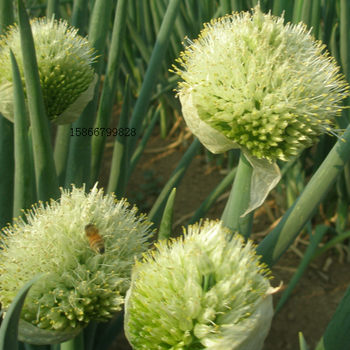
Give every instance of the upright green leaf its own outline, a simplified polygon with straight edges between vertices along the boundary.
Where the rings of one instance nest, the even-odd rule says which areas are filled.
[[[0,164],[4,165],[0,167],[0,228],[6,226],[6,224],[11,222],[13,217],[13,204],[14,182],[14,125],[10,121],[3,117],[0,112]],[[0,0],[0,35],[4,34],[9,25],[13,25],[14,19],[13,0]]]
[[[347,191],[345,179],[344,172],[342,172],[339,177],[337,181],[337,209],[336,228],[339,233],[343,232],[347,229],[346,228],[348,222],[349,212],[349,205],[350,205]],[[348,162],[347,165],[349,164]]]
[[[48,0],[47,5],[46,17],[50,19],[51,19],[53,15],[55,15],[55,19],[59,19],[60,18],[59,7],[60,0]]]
[[[124,312],[120,312],[118,316],[114,318],[108,323],[108,327],[106,327],[104,323],[99,323],[97,327],[97,333],[102,336],[100,336],[97,340],[96,338],[96,344],[94,348],[92,349],[97,350],[109,350],[112,344],[115,340],[116,335],[122,332],[124,324]],[[85,350],[89,350],[91,349],[87,349]]]
[[[204,218],[205,215],[220,196],[228,186],[232,184],[237,172],[237,168],[236,168],[232,170],[231,170],[215,189],[212,192],[205,200],[200,206],[192,217],[187,224],[187,225],[191,225],[197,222],[202,218]]]
[[[333,27],[333,23],[335,19],[335,15],[336,11],[335,6],[336,8],[336,1],[326,1],[325,3],[324,1],[323,12],[324,24],[323,37],[323,41],[328,47]]]
[[[302,18],[302,12],[303,8],[304,0],[296,0],[294,1],[293,16],[293,23],[296,24],[300,22]]]
[[[313,0],[304,0],[302,5],[302,9],[301,16],[300,20],[306,24],[310,27],[311,18],[312,14],[312,4]]]
[[[137,136],[128,127],[128,120],[130,108],[130,88],[129,79],[127,78],[124,94],[124,100],[121,114],[118,127],[118,132],[115,140],[112,161],[111,169],[108,186],[108,193],[114,192],[118,198],[124,197],[126,188],[129,161],[128,152],[129,151],[128,147],[129,139]]]
[[[69,151],[69,147],[71,135],[71,127],[70,123],[65,125],[59,125],[57,129],[54,152],[54,157],[59,184],[59,186],[64,187],[65,183],[66,174],[67,162]],[[72,16],[71,21],[72,26],[76,27],[80,36],[85,36],[85,29],[87,18],[88,6],[86,6],[86,0],[75,0],[74,3]]]
[[[71,21],[73,26],[75,27],[79,30],[78,33],[79,35],[84,36],[85,34],[85,26],[87,21],[88,7],[87,5],[86,7],[86,0],[74,0],[73,11]]]
[[[350,157],[350,147],[348,146],[350,141],[350,127],[348,127],[342,138],[344,139],[338,141],[307,185],[304,190],[292,206],[288,210],[278,224],[260,244],[257,248],[257,254],[262,256],[262,261],[270,266],[274,265],[293,242],[299,233],[318,206],[330,188],[333,184],[346,163]]]
[[[349,43],[350,27],[349,19],[350,13],[350,5],[348,0],[340,0],[340,53],[342,69],[348,82],[350,78],[350,47]]]
[[[115,98],[118,79],[119,67],[120,67],[124,44],[125,33],[127,13],[127,0],[120,0],[117,5],[114,22],[112,37],[104,83],[96,120],[94,127],[99,130],[102,128],[108,128],[110,123]],[[99,172],[101,165],[107,137],[105,132],[104,134],[92,139],[92,153],[91,176],[91,183],[97,181]]]
[[[350,318],[350,285],[346,291],[331,320],[327,327],[325,332],[322,338],[318,344],[315,350],[346,350],[350,349],[350,334],[349,330]]]
[[[83,137],[75,136],[71,138],[67,166],[67,171],[65,185],[67,189],[72,182],[78,187],[82,186],[84,183],[89,184],[91,167],[91,138],[95,136],[87,136]],[[93,9],[89,30],[89,40],[92,45],[100,56],[94,65],[95,71],[100,77],[104,58],[104,51],[109,25],[113,0],[96,0]],[[93,128],[94,124],[98,100],[99,82],[97,82],[93,100],[88,103],[78,120],[72,124],[73,132],[78,129],[87,128],[85,129]]]
[[[100,324],[96,322],[92,321],[84,328],[83,332],[83,336],[84,346],[85,346],[84,350],[93,350],[94,348],[94,343],[96,334],[98,334],[98,338],[99,338],[104,335],[100,332],[97,333],[97,329],[99,325]],[[110,320],[107,324],[105,323],[99,323],[101,324],[106,327],[111,322]],[[61,350],[63,349],[58,349]]]
[[[184,155],[171,176],[167,183],[158,197],[150,212],[148,216],[149,221],[153,222],[155,227],[159,225],[165,204],[170,194],[174,187],[178,187],[182,180],[192,160],[196,154],[201,145],[198,139],[195,139]]]
[[[160,227],[158,233],[158,241],[165,240],[169,239],[171,237],[173,222],[173,209],[175,198],[176,192],[176,188],[173,188],[172,192],[170,194],[165,207],[160,225]]]
[[[29,209],[31,204],[33,203],[31,197],[31,169],[29,145],[28,130],[25,100],[22,82],[17,62],[13,54],[12,50],[10,50],[10,55],[12,66],[13,85],[14,95],[14,122],[15,144],[15,175],[14,198],[14,216],[16,217],[21,215],[21,210]]]
[[[33,137],[33,148],[35,164],[35,172],[38,195],[38,199],[44,201],[48,201],[52,198],[57,199],[60,195],[57,178],[48,126],[48,119],[47,119],[39,76],[34,44],[33,37],[27,13],[22,0],[18,0],[19,25],[23,60],[24,71],[29,111]]]
[[[314,35],[316,39],[321,40],[322,38],[320,30],[320,22],[321,7],[320,0],[314,0],[312,1],[312,5],[310,21],[308,24],[311,29],[311,27],[313,28],[312,32]]]
[[[19,342],[19,344],[24,344],[23,350],[53,350],[50,345],[37,345],[25,343]],[[59,350],[60,350],[60,348],[56,349]],[[60,346],[59,343],[58,345]]]
[[[336,234],[336,236],[330,240],[320,248],[317,250],[313,257],[313,259],[315,259],[336,245],[343,242],[345,240],[349,238],[350,238],[350,231],[347,231],[343,233],[338,234],[338,232],[334,230],[334,234]]]
[[[309,349],[306,342],[304,337],[302,333],[300,331],[299,334],[299,338],[300,350],[309,350]]]
[[[130,127],[135,129],[139,133],[141,129],[142,122],[147,112],[149,104],[161,66],[170,38],[179,9],[182,0],[170,0],[166,13],[163,20],[162,24],[151,58],[140,93],[133,112],[131,120]],[[129,145],[131,154],[135,149],[137,138],[131,138]]]
[[[35,277],[24,285],[23,287],[16,296],[8,310],[6,312],[6,316],[4,319],[0,328],[0,350],[14,350],[18,349],[18,328],[20,317],[21,312],[26,296],[29,290],[33,284],[46,274],[40,274]]]
[[[83,332],[80,332],[78,336],[68,341],[61,344],[61,350],[85,350],[84,345],[84,343]]]
[[[132,156],[130,163],[130,165],[128,171],[128,179],[129,179],[131,175],[133,170],[136,166],[137,163],[142,154],[143,150],[144,150],[149,139],[155,126],[157,121],[158,121],[161,108],[161,105],[159,105],[156,110],[149,125],[148,126],[140,142]],[[130,153],[130,148],[129,151]]]
[[[313,257],[318,245],[326,233],[329,229],[329,227],[324,225],[318,225],[315,230],[314,236],[311,236],[310,242],[301,262],[298,267],[297,271],[289,282],[286,288],[275,309],[275,315],[279,312],[289,297],[298,282],[302,276]]]
[[[68,157],[71,134],[71,124],[66,124],[64,125],[60,125],[58,126],[55,140],[54,155],[55,166],[59,184],[60,187],[64,187],[65,183],[67,163],[67,159]]]

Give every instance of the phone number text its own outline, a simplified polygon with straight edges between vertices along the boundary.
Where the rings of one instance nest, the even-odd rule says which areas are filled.
[[[70,136],[91,136],[89,137],[96,136],[119,136],[121,137],[136,136],[136,129],[134,128],[81,128],[77,127],[79,128],[70,128]]]

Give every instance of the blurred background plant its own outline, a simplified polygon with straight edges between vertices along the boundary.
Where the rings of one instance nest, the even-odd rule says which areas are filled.
[[[203,203],[188,222],[193,223],[204,217],[216,200],[232,182],[238,171],[239,154],[236,150],[228,151],[226,159],[223,155],[212,155],[201,147],[198,140],[191,141],[190,134],[181,121],[181,107],[174,91],[180,78],[168,72],[183,49],[182,43],[185,37],[196,39],[204,23],[234,11],[249,11],[258,1],[238,0],[185,0],[133,1],[117,0],[54,0],[50,1],[29,0],[24,3],[30,18],[43,17],[62,19],[78,29],[78,35],[87,36],[98,57],[92,66],[99,77],[93,98],[77,121],[72,124],[56,126],[42,117],[44,108],[35,76],[26,77],[29,116],[31,127],[27,126],[27,116],[23,107],[18,123],[12,123],[0,115],[0,227],[4,227],[38,200],[59,199],[59,185],[68,190],[73,182],[76,187],[92,188],[95,182],[106,175],[101,173],[107,137],[112,141],[111,169],[106,190],[119,198],[125,195],[125,188],[155,127],[163,138],[175,134],[179,140],[178,144],[189,147],[159,195],[148,215],[156,229],[160,224],[166,202],[173,188],[178,187],[194,157],[200,152],[205,153],[208,160],[228,169],[227,175]],[[349,146],[325,133],[316,146],[303,150],[299,156],[286,163],[278,163],[283,177],[275,189],[276,198],[286,198],[282,209],[286,212],[280,222],[256,249],[270,267],[274,265],[302,231],[309,243],[308,250],[276,309],[281,308],[312,259],[342,242],[341,250],[349,251],[348,239],[350,235],[348,223],[350,189]],[[279,0],[260,1],[261,10],[279,16],[284,13],[285,22],[298,23],[303,20],[316,38],[322,41],[341,67],[342,72],[349,82],[350,2],[346,0],[329,1],[313,0],[277,1]],[[349,324],[349,291],[348,289],[317,349],[349,349],[349,337],[342,333],[341,324]],[[85,347],[77,342],[72,349],[107,349],[114,337],[123,327],[118,317],[108,327],[91,323],[84,332]],[[19,22],[22,41],[29,43],[25,12],[11,0],[0,0],[0,32],[4,34],[9,26]],[[24,73],[33,71],[34,49],[28,44],[21,47],[25,58]],[[339,129],[347,129],[349,122],[349,109],[343,109],[341,117],[335,120]],[[117,130],[111,123],[115,103],[122,104]],[[250,234],[252,215],[245,224],[247,238]],[[319,248],[319,242],[323,239],[326,244]],[[8,343],[4,342],[3,349],[10,349]],[[342,137],[348,142],[348,131]],[[158,180],[153,176],[152,187]],[[343,104],[349,105],[349,97]],[[51,349],[59,349],[55,344]]]

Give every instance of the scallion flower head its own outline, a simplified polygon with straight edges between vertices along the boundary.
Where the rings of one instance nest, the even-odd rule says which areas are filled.
[[[230,231],[222,227],[220,222],[206,221],[202,227],[195,225],[189,227],[185,237],[168,243],[162,240],[157,246],[157,251],[145,254],[142,262],[137,262],[133,271],[131,287],[126,296],[125,330],[128,339],[135,350],[169,349],[254,350],[261,350],[265,338],[269,330],[273,313],[271,293],[274,291],[267,276],[270,272],[259,260],[251,241],[244,243],[243,237],[238,234],[232,235]]]
[[[16,225],[3,229],[0,254],[0,301],[3,309],[7,309],[22,286],[39,273],[46,272],[47,276],[41,279],[33,285],[28,294],[22,311],[19,332],[20,340],[35,344],[44,344],[62,342],[72,337],[91,321],[104,322],[111,318],[121,307],[130,284],[131,271],[135,256],[139,257],[148,247],[147,240],[150,236],[150,223],[145,220],[145,216],[136,216],[137,208],[128,209],[128,203],[124,200],[117,201],[113,195],[103,196],[102,190],[98,190],[95,186],[88,195],[84,190],[73,187],[72,191],[63,191],[59,202],[52,201],[49,205],[39,204],[26,214],[26,222],[19,220]],[[98,250],[96,244],[91,245],[85,231],[85,227],[90,224],[94,225],[102,239],[104,250]]]
[[[96,58],[96,54],[87,39],[77,35],[77,29],[70,28],[66,21],[58,21],[42,18],[32,20],[31,24],[41,84],[47,116],[53,122],[57,124],[67,124],[76,120],[79,116],[88,102],[92,99],[97,77],[91,65]],[[23,86],[25,86],[22,54],[19,27],[12,25],[4,38],[0,42],[0,113],[13,122],[13,103],[12,70],[9,49],[12,49],[18,63],[22,78]]]
[[[273,162],[279,159],[286,161],[317,141],[319,135],[325,132],[331,132],[331,119],[342,110],[341,102],[348,94],[348,85],[339,70],[334,59],[328,56],[324,45],[313,37],[303,24],[284,24],[284,18],[261,13],[260,6],[256,6],[252,15],[248,12],[230,15],[207,23],[198,38],[194,41],[188,40],[189,45],[178,60],[181,66],[174,71],[184,79],[179,85],[179,95],[185,120],[192,131],[208,149],[214,153],[221,153],[229,149],[241,147],[250,155]]]

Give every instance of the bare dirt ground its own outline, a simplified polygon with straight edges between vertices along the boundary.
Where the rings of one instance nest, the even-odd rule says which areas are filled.
[[[302,332],[310,348],[314,348],[325,330],[349,283],[350,271],[350,264],[345,261],[339,262],[339,255],[334,249],[317,258],[308,268],[282,310],[274,317],[271,329],[264,346],[263,350],[278,350],[299,349],[298,333]],[[137,204],[145,212],[149,211],[159,192],[166,183],[185,151],[183,146],[165,148],[177,139],[162,140],[156,131],[146,148],[152,152],[146,151],[134,172],[127,190],[127,198],[131,204]],[[188,214],[196,210],[203,201],[219,183],[225,177],[217,167],[207,164],[204,155],[198,155],[193,161],[177,191],[174,211],[175,235],[181,234],[182,230],[181,226],[186,225]],[[301,260],[300,256],[307,247],[307,237],[296,242],[272,269],[273,280],[272,284],[277,287],[282,280],[283,288],[274,295],[274,304],[278,302]],[[269,229],[280,216],[280,211],[272,193],[268,198],[264,206],[255,212],[252,238],[259,243],[267,233]],[[220,218],[227,199],[225,197],[211,208],[206,217],[213,219]],[[109,174],[109,170],[112,148],[107,148],[106,159],[100,182],[101,186],[106,186],[105,174]],[[111,349],[119,349],[124,350],[131,349],[126,340],[120,335]]]

